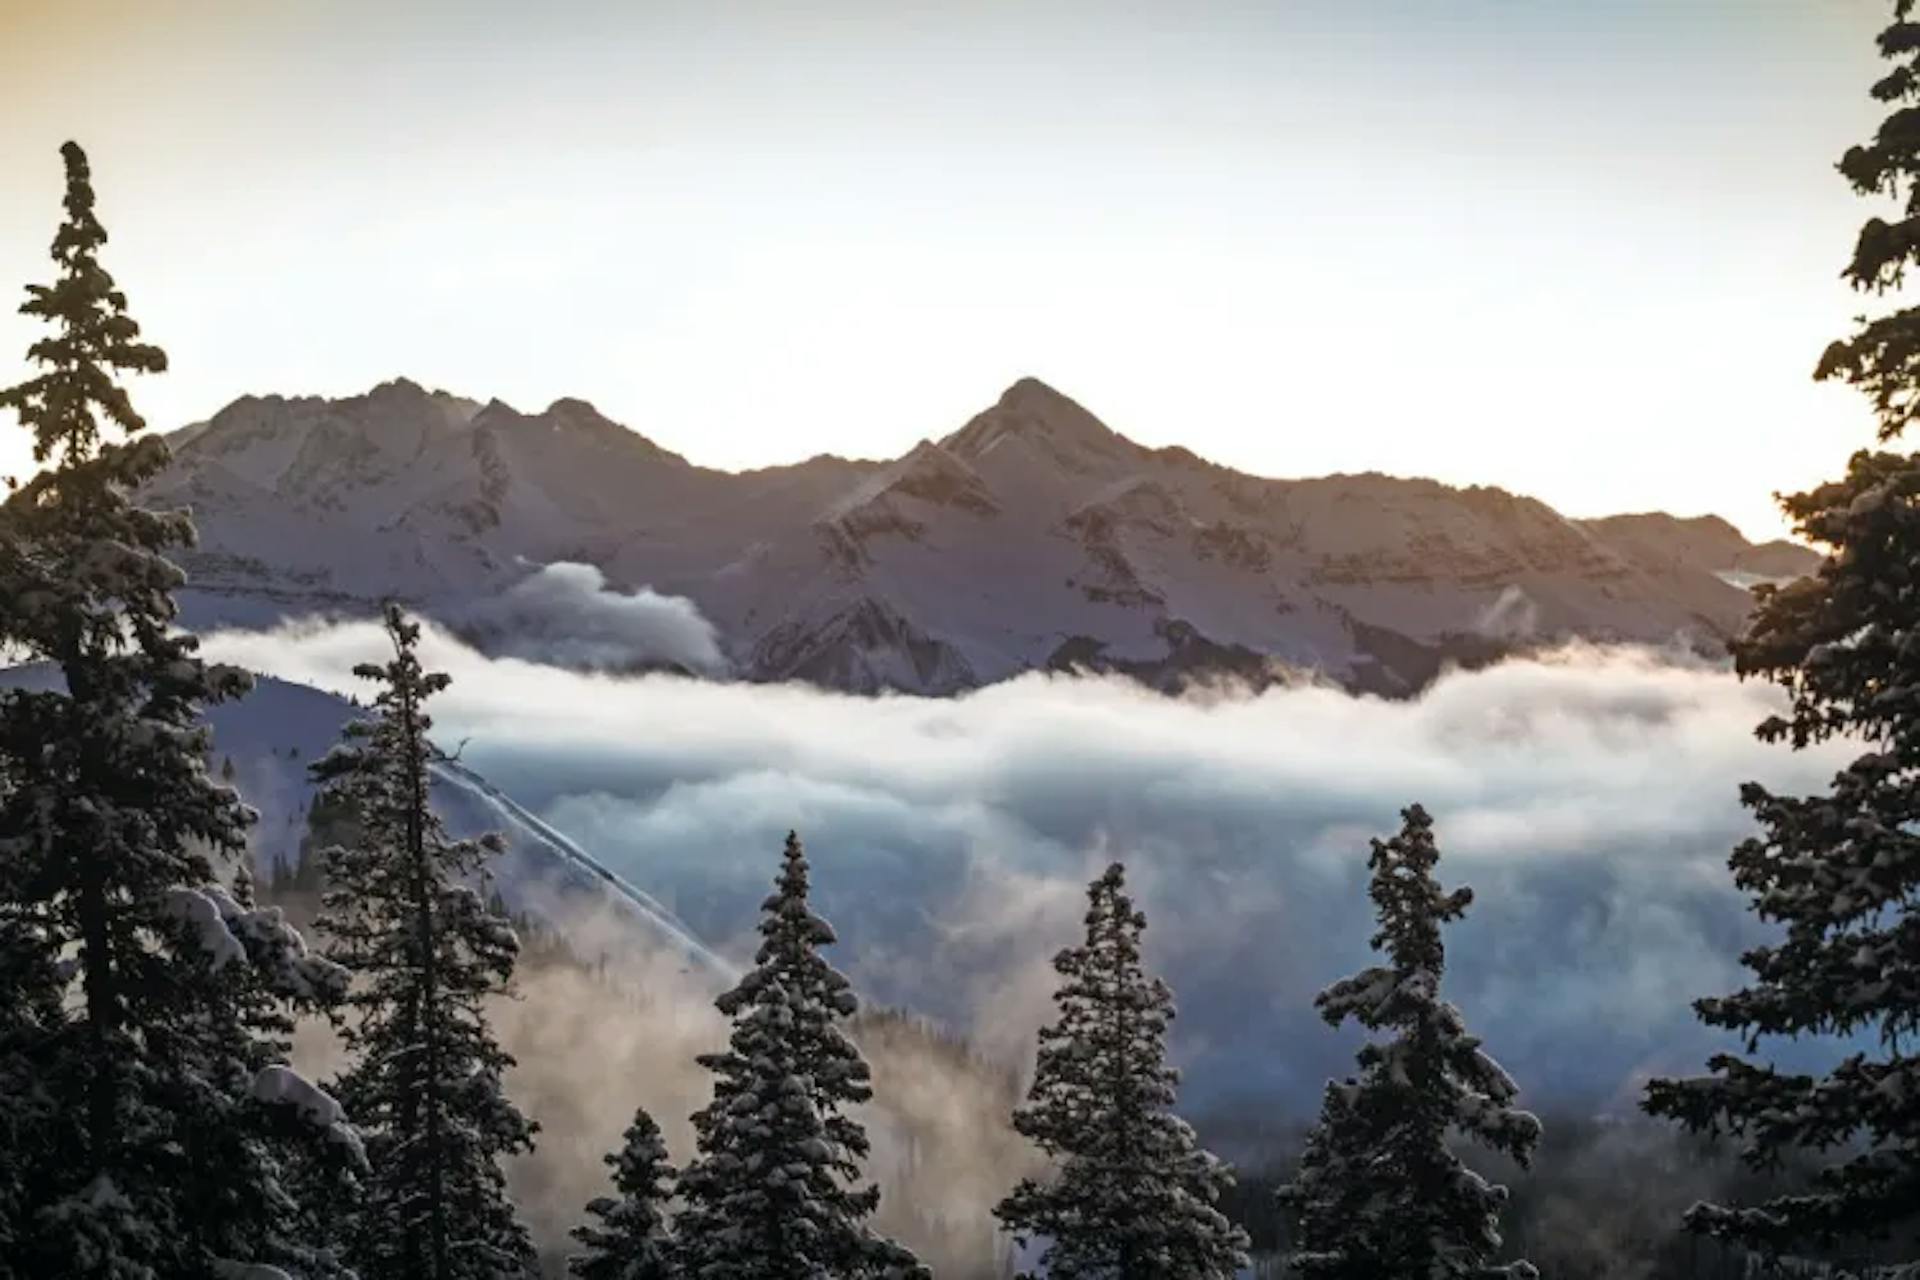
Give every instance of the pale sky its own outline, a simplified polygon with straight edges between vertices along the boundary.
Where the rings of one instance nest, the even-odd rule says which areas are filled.
[[[595,3],[0,0],[0,385],[20,377],[35,329],[10,311],[19,284],[48,280],[66,137],[89,148],[110,242],[104,258],[174,370],[135,385],[136,401],[157,428],[201,419],[242,393],[351,394],[395,375],[532,410],[572,395],[699,463],[737,468],[835,453],[885,457],[955,428],[1023,373],[1043,377],[1131,436],[1276,477],[1368,470],[1504,486],[1578,515],[1658,508],[1724,514],[1756,536],[1781,532],[1768,494],[1830,475],[1873,435],[1863,399],[1808,377],[1821,350],[1865,306],[1837,277],[1866,212],[1831,167],[1879,118],[1867,95],[1885,0],[1336,0],[958,3]],[[0,473],[25,464],[26,433],[0,422]]]

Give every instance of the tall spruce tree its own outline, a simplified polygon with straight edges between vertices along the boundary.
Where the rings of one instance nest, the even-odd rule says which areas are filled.
[[[1508,1193],[1465,1166],[1448,1143],[1456,1132],[1527,1166],[1542,1129],[1536,1117],[1514,1106],[1518,1086],[1467,1030],[1460,1010],[1438,996],[1446,962],[1441,926],[1462,916],[1473,898],[1468,888],[1445,892],[1433,874],[1439,855],[1428,814],[1417,804],[1403,811],[1403,829],[1393,839],[1372,841],[1370,893],[1380,924],[1370,943],[1389,960],[1329,986],[1315,1001],[1326,1022],[1336,1027],[1349,1019],[1388,1037],[1359,1051],[1360,1076],[1327,1086],[1321,1120],[1309,1138],[1298,1172],[1279,1197],[1297,1221],[1294,1271],[1315,1280],[1443,1280],[1448,1277],[1518,1280],[1538,1274],[1528,1262],[1498,1263],[1498,1213]]]
[[[245,858],[250,811],[206,773],[210,738],[201,709],[247,691],[246,674],[199,660],[194,638],[172,629],[180,571],[165,555],[194,538],[186,513],[142,510],[131,494],[168,462],[165,443],[148,435],[117,375],[164,370],[164,353],[145,342],[98,254],[105,242],[84,152],[67,143],[65,217],[52,243],[56,282],[30,288],[22,311],[54,329],[28,349],[40,373],[0,394],[33,436],[39,473],[12,488],[0,512],[0,650],[56,668],[56,687],[0,690],[0,1099],[0,1274],[42,1277],[192,1277],[321,1257],[306,1247],[280,1175],[288,1148],[327,1135],[354,1149],[336,1104],[280,1063],[279,1021],[288,1002],[320,1003],[339,994],[343,975],[305,950],[277,915],[238,902],[218,883],[216,861]],[[125,444],[102,443],[107,425],[133,437]]]
[[[872,1097],[867,1064],[839,1024],[857,1009],[850,983],[819,954],[836,936],[809,905],[809,866],[797,834],[789,834],[775,891],[763,904],[756,964],[716,1004],[733,1022],[728,1050],[698,1059],[716,1077],[712,1103],[694,1117],[699,1153],[679,1180],[684,1206],[675,1223],[680,1271],[692,1280],[908,1280],[929,1275],[905,1247],[872,1233],[866,1222],[879,1204],[878,1188],[856,1186],[870,1142],[851,1110]]]
[[[1745,1051],[1713,1056],[1707,1077],[1652,1082],[1644,1105],[1693,1131],[1733,1133],[1749,1165],[1769,1169],[1794,1148],[1837,1153],[1808,1190],[1748,1206],[1698,1204],[1685,1215],[1690,1229],[1768,1251],[1872,1238],[1920,1223],[1920,825],[1920,457],[1864,450],[1851,457],[1845,477],[1781,500],[1801,536],[1829,551],[1814,575],[1776,589],[1762,588],[1756,615],[1734,649],[1737,672],[1771,680],[1787,694],[1790,709],[1759,724],[1758,737],[1798,749],[1833,738],[1856,742],[1862,749],[1822,795],[1782,796],[1751,782],[1740,793],[1762,831],[1734,848],[1729,867],[1761,918],[1785,926],[1783,939],[1747,952],[1750,986],[1694,1005],[1704,1023],[1739,1033]],[[1849,149],[1838,168],[1859,194],[1897,200],[1895,220],[1868,219],[1844,275],[1857,289],[1877,294],[1896,288],[1920,255],[1920,25],[1912,21],[1913,0],[1898,0],[1878,48],[1895,66],[1871,91],[1893,108],[1871,143]],[[1920,413],[1920,307],[1907,307],[1867,322],[1824,354],[1814,376],[1847,381],[1871,397],[1882,442],[1901,435]],[[1763,1037],[1848,1036],[1854,1050],[1825,1074],[1787,1073],[1756,1057]]]
[[[327,888],[320,922],[331,957],[356,976],[342,1035],[351,1058],[336,1090],[364,1131],[373,1171],[344,1243],[362,1280],[497,1280],[534,1274],[536,1252],[505,1191],[502,1157],[532,1150],[535,1128],[504,1094],[503,1077],[514,1061],[495,1041],[485,1014],[486,1001],[508,988],[518,950],[516,936],[469,882],[499,847],[497,839],[453,840],[430,803],[430,768],[436,757],[425,703],[450,683],[446,674],[425,671],[416,653],[420,628],[389,604],[383,622],[395,654],[389,662],[356,666],[356,674],[378,685],[371,717],[349,723],[342,743],[311,767],[327,802],[357,815],[356,840],[325,850]]]
[[[1116,863],[1089,885],[1085,943],[1059,952],[1053,964],[1064,981],[1055,996],[1059,1019],[1040,1031],[1040,1050],[1028,1101],[1014,1112],[1014,1126],[1059,1164],[1051,1180],[1023,1180],[994,1212],[1016,1239],[1043,1241],[1043,1273],[1058,1280],[1229,1280],[1247,1265],[1247,1238],[1215,1205],[1232,1184],[1231,1172],[1198,1144],[1192,1129],[1173,1113],[1179,1074],[1165,1063],[1164,1036],[1175,1011],[1170,988],[1143,970],[1140,943],[1146,921],[1125,890],[1123,867]]]
[[[603,1158],[613,1171],[614,1196],[594,1198],[585,1208],[593,1221],[575,1228],[570,1234],[585,1248],[568,1260],[569,1274],[579,1280],[671,1280],[677,1273],[671,1263],[675,1244],[666,1215],[674,1178],[664,1140],[651,1116],[641,1108],[624,1134],[622,1149]]]

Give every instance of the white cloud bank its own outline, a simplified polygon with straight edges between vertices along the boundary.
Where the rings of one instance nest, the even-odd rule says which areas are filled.
[[[800,828],[814,857],[819,900],[842,934],[837,959],[871,995],[947,1017],[989,1047],[1019,1053],[1045,1010],[1051,979],[1045,960],[1078,929],[1080,883],[1110,858],[1128,862],[1149,920],[1149,951],[1182,997],[1176,1043],[1199,1101],[1260,1094],[1304,1107],[1353,1046],[1312,1017],[1312,993],[1365,960],[1370,923],[1363,885],[1368,837],[1392,830],[1400,807],[1417,799],[1437,816],[1445,880],[1473,884],[1479,899],[1451,936],[1449,991],[1534,1098],[1618,1099],[1641,1071],[1694,1068],[1713,1042],[1692,1022],[1689,1000],[1738,982],[1737,954],[1760,934],[1725,874],[1726,851],[1751,828],[1735,797],[1741,779],[1812,789],[1833,771],[1832,753],[1795,754],[1756,743],[1750,730],[1774,705],[1769,688],[1636,651],[1575,651],[1444,678],[1416,702],[1389,702],[1320,689],[1276,689],[1257,696],[1171,699],[1116,681],[1031,676],[951,700],[849,697],[810,689],[581,674],[511,658],[487,658],[430,629],[423,656],[455,677],[436,714],[449,741],[471,736],[464,760],[674,908],[711,942],[741,945],[789,827]],[[371,624],[210,636],[209,654],[346,693],[352,663],[377,656],[382,640]]]
[[[628,593],[612,587],[596,565],[561,561],[543,565],[499,595],[464,608],[455,621],[460,628],[482,639],[489,653],[588,670],[632,670],[668,664],[699,674],[722,675],[729,668],[713,627],[689,599],[657,593],[645,586]]]

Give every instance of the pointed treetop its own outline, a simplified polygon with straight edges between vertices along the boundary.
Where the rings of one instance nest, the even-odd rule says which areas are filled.
[[[421,626],[416,622],[409,620],[397,602],[390,600],[383,604],[383,620],[385,628],[400,646],[410,649],[418,640]]]
[[[1444,893],[1434,876],[1439,854],[1428,814],[1416,804],[1403,811],[1403,828],[1392,840],[1372,842],[1370,891],[1382,926],[1370,944],[1393,961],[1335,982],[1314,1003],[1329,1025],[1352,1019],[1386,1037],[1366,1044],[1358,1053],[1359,1076],[1327,1085],[1320,1122],[1310,1136],[1296,1176],[1280,1192],[1280,1201],[1296,1216],[1291,1272],[1313,1280],[1534,1280],[1537,1271],[1527,1262],[1494,1263],[1502,1244],[1497,1226],[1508,1192],[1466,1167],[1450,1138],[1456,1132],[1527,1167],[1541,1134],[1539,1118],[1517,1107],[1518,1087],[1467,1028],[1462,1011],[1439,994],[1445,954],[1439,925],[1462,914],[1471,897],[1465,889]]]
[[[672,1265],[675,1242],[666,1216],[675,1178],[659,1128],[643,1107],[625,1132],[621,1149],[602,1158],[613,1169],[612,1184],[618,1195],[597,1197],[586,1206],[591,1222],[575,1227],[569,1234],[586,1249],[568,1259],[568,1274],[579,1280],[665,1280],[676,1273]]]
[[[68,142],[60,149],[66,168],[65,217],[51,245],[51,254],[60,271],[52,285],[29,285],[20,313],[50,322],[57,332],[30,345],[27,358],[45,371],[22,383],[0,391],[0,408],[12,408],[35,437],[34,460],[44,463],[63,451],[70,462],[89,459],[99,445],[102,416],[131,436],[146,427],[123,388],[114,382],[114,371],[158,373],[167,369],[166,355],[157,347],[139,341],[140,326],[126,313],[127,299],[95,257],[108,236],[96,213],[87,155],[76,143]]]
[[[838,939],[830,924],[812,911],[810,904],[810,868],[801,839],[791,829],[786,838],[781,869],[776,879],[774,891],[762,903],[763,918],[758,927],[764,940],[757,962],[764,964],[777,952],[791,953],[833,943]]]
[[[1103,922],[1110,922],[1122,930],[1137,934],[1145,930],[1146,916],[1135,908],[1132,898],[1126,891],[1125,869],[1122,863],[1114,862],[1088,885],[1089,908],[1084,920],[1091,930]]]
[[[375,707],[382,708],[405,704],[414,716],[419,730],[423,732],[432,726],[431,718],[418,711],[419,702],[451,686],[451,677],[445,672],[426,670],[417,653],[421,624],[410,619],[398,603],[390,600],[383,605],[382,626],[393,647],[393,656],[384,663],[361,663],[352,668],[356,676],[381,683],[383,687],[373,700]]]
[[[879,1202],[878,1188],[860,1185],[860,1167],[871,1147],[854,1109],[872,1100],[869,1068],[839,1022],[857,1008],[848,980],[828,963],[817,948],[834,940],[831,928],[808,908],[807,862],[798,835],[789,833],[775,891],[764,902],[756,964],[715,1005],[732,1021],[727,1050],[697,1059],[715,1076],[713,1102],[693,1117],[699,1153],[679,1181],[683,1209],[676,1223],[682,1274],[744,1280],[827,1275],[856,1280],[926,1276],[906,1249],[873,1233],[867,1222]]]
[[[627,1190],[638,1175],[648,1172],[667,1159],[667,1147],[658,1125],[646,1110],[640,1108],[625,1132],[622,1151],[604,1156],[605,1162],[614,1168],[616,1185]]]
[[[809,866],[802,843],[794,829],[787,833],[783,854],[782,868],[777,881],[780,895],[791,899],[806,900],[809,894]]]
[[[1044,1240],[1042,1267],[1059,1280],[1175,1276],[1188,1280],[1227,1280],[1246,1267],[1246,1238],[1221,1212],[1217,1203],[1232,1183],[1231,1173],[1199,1145],[1192,1130],[1174,1113],[1178,1072],[1167,1064],[1164,1039],[1175,1012],[1170,988],[1142,967],[1139,937],[1147,922],[1124,891],[1125,869],[1116,862],[1089,883],[1085,942],[1061,950],[1053,964],[1063,980],[1055,992],[1056,1020],[1040,1030],[1033,1081],[1013,1125],[1056,1165],[1049,1178],[1024,1178],[994,1211],[1016,1240]]]
[[[1369,944],[1377,950],[1386,950],[1398,968],[1431,970],[1437,977],[1444,967],[1444,949],[1439,925],[1461,916],[1472,901],[1472,889],[1463,887],[1447,894],[1433,874],[1439,858],[1431,817],[1417,802],[1402,811],[1403,829],[1388,841],[1372,840],[1369,866],[1373,873],[1369,893],[1376,906],[1379,928]]]
[[[76,142],[68,141],[60,148],[66,172],[66,188],[63,204],[69,218],[57,231],[51,250],[55,259],[64,264],[72,264],[83,254],[92,252],[107,242],[108,236],[94,212],[95,197],[91,184],[90,166],[84,151]]]

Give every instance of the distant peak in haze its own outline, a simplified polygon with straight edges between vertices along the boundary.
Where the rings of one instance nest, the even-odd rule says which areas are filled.
[[[370,404],[397,407],[430,402],[446,407],[456,407],[462,409],[465,417],[478,410],[477,403],[442,389],[429,389],[405,376],[398,376],[377,384],[360,396],[350,398]],[[307,397],[313,400],[324,400],[324,397]]]
[[[552,401],[545,412],[548,416],[605,421],[611,421],[590,402],[582,398],[574,397],[561,397]]]
[[[733,469],[701,465],[600,411],[592,402],[578,396],[555,397],[545,409],[528,414],[497,396],[482,402],[442,389],[429,389],[407,376],[394,376],[358,394],[332,398],[314,395],[249,394],[240,397],[209,419],[179,428],[169,437],[177,449],[211,429],[243,420],[272,419],[294,434],[344,414],[355,421],[372,410],[364,425],[378,432],[381,424],[406,419],[416,407],[433,406],[443,426],[458,431],[483,426],[522,431],[537,429],[577,430],[607,449],[669,460],[705,473],[745,475],[822,472],[847,467],[866,475],[936,448],[970,467],[985,465],[990,454],[998,468],[1034,466],[1086,476],[1129,471],[1149,460],[1176,467],[1242,475],[1179,444],[1148,447],[1112,429],[1079,402],[1038,376],[1024,375],[1007,385],[993,402],[948,436],[920,443],[897,458],[857,459],[826,452],[798,461]],[[1631,535],[1636,521],[1665,521],[1687,529],[1690,540],[1718,549],[1746,543],[1740,531],[1718,516],[1683,518],[1653,512],[1605,517],[1617,531]],[[1360,474],[1336,473],[1328,479],[1376,480],[1391,487],[1403,481],[1451,490],[1440,482],[1370,470]],[[1805,549],[1778,538],[1764,546],[1779,549],[1783,562],[1798,563]],[[1278,480],[1284,477],[1248,475],[1246,479]]]
[[[1070,398],[1039,378],[1029,375],[1019,378],[1007,387],[998,400],[1002,408],[1024,403],[1063,403],[1078,408]]]
[[[1041,380],[1030,376],[1020,378],[1005,390],[995,404],[940,443],[957,456],[970,460],[981,459],[1010,440],[1019,440],[1028,449],[1051,457],[1056,463],[1074,468],[1094,459],[1112,459],[1143,453],[1141,447],[1108,427],[1083,406]]]
[[[1052,425],[1091,425],[1110,437],[1116,435],[1076,401],[1038,378],[1025,376],[1012,383],[1001,395],[991,412],[1018,416],[1036,422]]]

